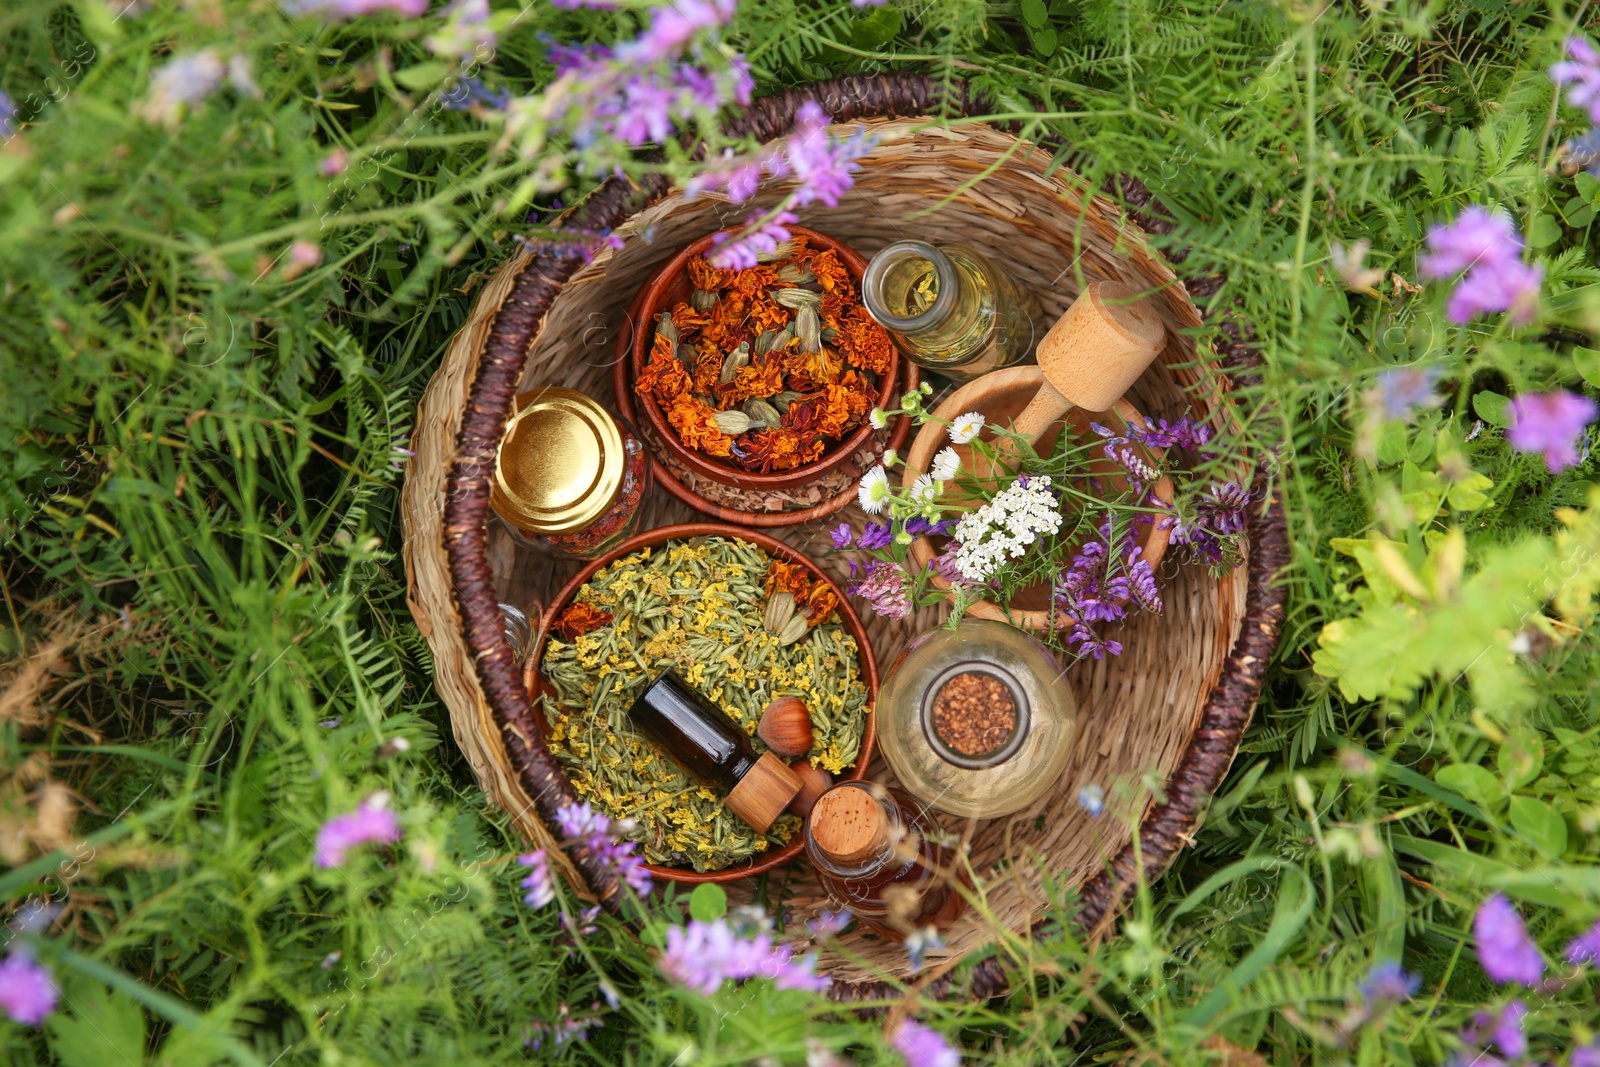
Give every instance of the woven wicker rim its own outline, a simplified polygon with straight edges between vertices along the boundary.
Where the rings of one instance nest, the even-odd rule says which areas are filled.
[[[869,695],[857,760],[839,780],[862,780],[873,755],[876,736],[874,709],[880,677],[871,644],[860,617],[835,583],[809,557],[765,533],[719,523],[687,523],[661,527],[640,533],[581,569],[555,596],[539,621],[536,635],[522,672],[527,691],[537,697],[550,688],[538,669],[549,634],[550,623],[570,604],[584,584],[606,565],[641,549],[696,537],[714,536],[745,541],[784,561],[804,565],[813,577],[827,584],[839,598],[841,620],[859,647],[860,675]],[[657,865],[646,865],[655,879],[689,884],[730,882],[760,875],[797,857],[804,848],[803,832],[783,848],[754,858],[746,863],[707,873]],[[540,739],[544,738],[543,727],[536,718]]]
[[[515,782],[506,783],[494,767],[473,767],[513,800],[513,815],[533,836],[549,835],[516,800],[527,796],[547,822],[571,796],[564,780],[530,728],[528,695],[501,631],[487,544],[487,479],[529,346],[548,307],[578,267],[575,262],[520,256],[495,281],[497,302],[470,325],[483,343],[475,377],[423,402],[422,416],[452,409],[461,426],[451,455],[429,454],[445,467],[442,525],[438,523],[436,498],[408,482],[403,518],[408,536],[406,558],[419,625],[438,649],[459,641],[470,658],[470,675],[439,676],[461,739],[454,713],[459,703],[476,701],[482,711],[475,720],[498,729]],[[1281,627],[1284,595],[1275,577],[1288,558],[1282,510],[1263,467],[1254,478],[1254,491],[1264,504],[1249,515],[1250,552],[1242,589],[1243,623],[1198,718],[1181,761],[1165,780],[1164,798],[1145,813],[1137,836],[1081,887],[1079,922],[1092,930],[1102,928],[1137,885],[1138,876],[1162,870],[1193,829],[1204,804],[1226,771],[1251,711]],[[787,131],[801,102],[813,98],[838,121],[906,116],[982,114],[991,108],[963,85],[914,75],[881,75],[824,82],[757,101],[733,127],[763,141]],[[575,224],[599,229],[617,224],[637,206],[639,189],[609,181],[576,213]],[[1246,324],[1222,315],[1222,363],[1240,380],[1259,362]],[[1164,212],[1136,180],[1122,177],[1112,184],[1131,209],[1126,216],[1152,233],[1171,232]],[[442,618],[431,586],[440,576],[428,543],[412,544],[413,535],[430,531],[440,537],[457,619]],[[606,906],[615,908],[618,887],[594,856],[577,847],[570,857]],[[979,962],[963,980],[973,995],[988,995],[1004,989],[1003,964],[993,957]],[[880,981],[834,981],[833,995],[842,999],[877,998],[893,990]],[[1188,292],[1203,299],[1219,290],[1221,277],[1189,279]],[[641,192],[651,202],[666,192],[659,180],[649,179]],[[926,988],[936,993],[949,985],[943,980]],[[448,621],[449,637],[436,631]]]

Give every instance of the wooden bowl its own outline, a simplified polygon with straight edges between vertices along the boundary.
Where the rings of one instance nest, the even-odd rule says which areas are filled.
[[[993,440],[992,425],[1009,423],[1027,405],[1045,379],[1039,366],[1027,365],[992,372],[953,391],[932,413],[947,423],[963,413],[975,411],[985,416],[985,427],[980,439]],[[1050,590],[1043,585],[1019,591],[1013,598],[1010,612],[989,600],[979,600],[968,607],[967,615],[1006,622],[1028,629],[1068,629],[1076,622],[1069,614],[1051,611]],[[934,455],[948,443],[947,424],[931,421],[920,429],[906,458],[900,482],[906,487],[931,466]],[[1089,422],[1103,420],[1105,414],[1071,408],[1056,425],[1034,443],[1041,454],[1054,447],[1063,429],[1070,425],[1078,436],[1090,431]],[[1168,546],[1171,532],[1155,522],[1145,526],[1142,557],[1158,568]],[[937,546],[926,536],[913,541],[910,551],[916,567],[926,569],[937,554]],[[1119,399],[1112,410],[1126,423],[1143,428],[1146,419],[1125,399]],[[1170,478],[1163,476],[1155,485],[1156,496],[1170,502],[1175,491]],[[1108,460],[1094,469],[1112,480],[1120,477],[1121,468]],[[971,445],[954,445],[965,469],[970,470],[973,451]],[[948,591],[951,584],[936,574],[930,577],[935,587]]]
[[[637,396],[632,386],[643,370],[653,345],[656,315],[688,299],[692,287],[687,274],[687,262],[711,248],[715,234],[709,234],[683,248],[650,276],[630,310],[631,331],[625,331],[618,344],[618,357],[614,369],[616,392],[625,416],[636,407],[672,455],[688,469],[723,484],[751,490],[783,490],[796,487],[839,467],[868,442],[874,431],[865,420],[851,435],[839,441],[816,460],[791,470],[766,474],[744,470],[735,460],[711,456],[682,444],[654,395]],[[812,230],[790,225],[791,235],[806,237],[811,247],[835,251],[858,289],[867,262],[845,244]],[[901,357],[896,347],[887,372],[881,375],[876,407],[895,407]]]
[[[837,780],[858,780],[864,777],[875,745],[875,704],[879,682],[876,664],[864,625],[837,585],[806,556],[767,534],[718,523],[685,523],[658,528],[637,535],[584,567],[562,587],[537,620],[537,629],[528,658],[524,661],[523,680],[535,705],[533,720],[541,735],[549,727],[538,704],[541,697],[553,691],[538,669],[552,622],[573,600],[580,588],[602,568],[640,549],[703,536],[718,536],[752,543],[772,557],[803,565],[811,576],[827,584],[839,597],[839,615],[846,629],[858,644],[860,675],[868,694],[861,741],[856,760]],[[794,841],[780,849],[757,855],[748,862],[714,871],[703,872],[647,864],[654,879],[690,884],[734,881],[768,872],[798,855],[804,848],[803,826]]]

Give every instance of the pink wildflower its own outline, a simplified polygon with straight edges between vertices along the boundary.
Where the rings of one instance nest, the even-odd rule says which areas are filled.
[[[351,813],[331,818],[320,828],[316,842],[316,862],[319,867],[328,868],[342,866],[349,850],[366,843],[391,844],[400,840],[401,832],[395,814],[386,807],[387,795],[380,793],[365,801]]]

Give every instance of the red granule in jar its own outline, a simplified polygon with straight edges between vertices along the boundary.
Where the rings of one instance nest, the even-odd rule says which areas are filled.
[[[1010,739],[1017,726],[1017,709],[1011,689],[996,677],[981,671],[967,671],[949,678],[936,694],[932,709],[932,725],[937,737],[951,750],[965,757],[979,757],[996,751]]]

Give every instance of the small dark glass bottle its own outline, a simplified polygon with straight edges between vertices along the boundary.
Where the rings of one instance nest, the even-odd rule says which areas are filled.
[[[928,839],[926,822],[910,798],[875,783],[854,781],[838,784],[817,801],[806,827],[807,853],[829,894],[875,930],[898,941],[919,927],[948,928],[965,908],[965,901],[951,882],[956,876],[950,851]]]
[[[801,779],[781,760],[770,752],[757,755],[747,733],[669,668],[653,681],[637,699],[628,712],[632,722],[645,736],[699,780],[726,793],[727,808],[763,834],[791,802],[802,787]]]

